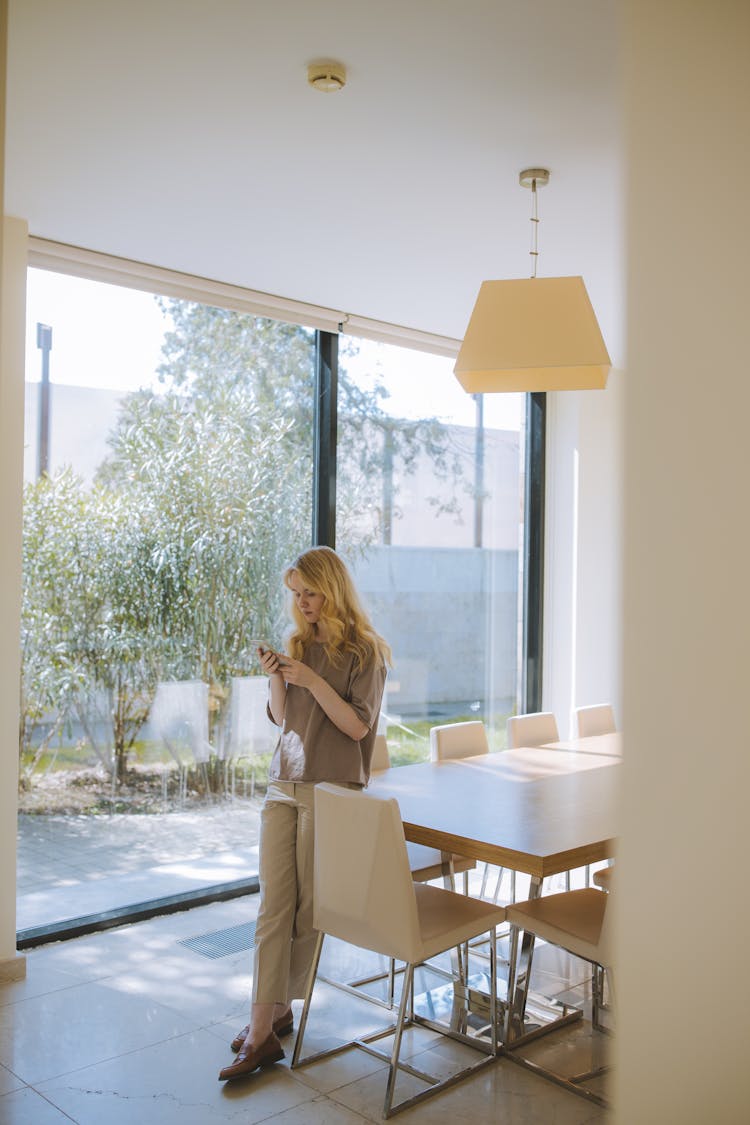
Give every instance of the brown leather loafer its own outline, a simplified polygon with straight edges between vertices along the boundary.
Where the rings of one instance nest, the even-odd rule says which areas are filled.
[[[273,1030],[263,1043],[253,1050],[239,1053],[233,1064],[222,1069],[219,1075],[219,1081],[231,1080],[242,1077],[261,1067],[268,1066],[285,1058],[284,1052],[276,1035]]]
[[[272,1029],[274,1033],[279,1039],[289,1034],[293,1031],[293,1014],[290,1012],[281,1016],[273,1021]],[[246,1037],[250,1029],[250,1024],[245,1026],[231,1042],[231,1050],[236,1054],[242,1047]]]

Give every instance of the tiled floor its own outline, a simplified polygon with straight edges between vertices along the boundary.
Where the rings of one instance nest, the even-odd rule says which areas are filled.
[[[0,986],[0,1120],[7,1125],[57,1125],[71,1121],[86,1125],[209,1125],[213,1122],[271,1122],[287,1125],[343,1125],[380,1120],[386,1071],[380,1061],[356,1050],[293,1072],[289,1069],[290,1045],[285,1062],[231,1084],[217,1082],[218,1070],[232,1059],[228,1043],[246,1018],[251,966],[250,952],[243,951],[211,959],[182,944],[180,940],[252,921],[258,904],[255,895],[29,951],[26,980]],[[501,1058],[487,1069],[401,1115],[405,1123],[503,1122],[509,1125],[585,1125],[606,1120],[606,1112]],[[311,1038],[346,1037],[374,1027],[388,1018],[385,1010],[321,984],[307,1030]],[[585,999],[585,966],[553,949],[541,947],[535,962],[546,992]],[[560,1055],[571,1069],[587,1069],[592,1050],[599,1053],[606,1044],[584,1023],[538,1043],[534,1049],[542,1056]],[[408,1051],[428,1069],[453,1067],[467,1049],[427,1030],[408,1032]],[[336,946],[331,950],[340,974],[357,969],[340,961],[358,956]]]
[[[71,1121],[86,1125],[200,1125],[228,1121],[332,1125],[381,1120],[386,1071],[381,1062],[356,1050],[293,1072],[286,1061],[228,1086],[217,1081],[218,1070],[232,1059],[227,1043],[246,1020],[252,955],[246,950],[210,959],[180,942],[253,921],[259,901],[254,895],[28,951],[26,980],[0,986],[0,1121],[5,1125],[48,1125]],[[57,917],[68,917],[246,875],[257,870],[257,804],[238,802],[173,816],[25,817],[19,825],[19,928]],[[575,1125],[606,1121],[607,1112],[502,1059],[476,1075],[401,1115],[404,1122]],[[385,1010],[320,984],[308,1029],[311,1045],[317,1037],[349,1038],[389,1021]],[[545,993],[587,1006],[586,966],[552,948],[539,947],[535,956],[536,985]],[[588,1070],[591,1058],[606,1050],[607,1042],[584,1023],[538,1042],[528,1053],[562,1059],[562,1070]],[[407,1033],[408,1051],[432,1074],[458,1067],[467,1049],[422,1028]],[[334,944],[327,957],[330,976],[356,977],[372,967],[350,948]]]

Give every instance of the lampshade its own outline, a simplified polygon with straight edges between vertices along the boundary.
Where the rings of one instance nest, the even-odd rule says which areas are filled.
[[[483,281],[453,372],[465,390],[470,393],[599,389],[605,387],[611,362],[582,278],[570,277]]]

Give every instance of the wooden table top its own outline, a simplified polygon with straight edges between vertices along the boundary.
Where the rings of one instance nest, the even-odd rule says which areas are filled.
[[[618,731],[600,735],[565,740],[544,744],[545,748],[572,751],[577,753],[602,754],[618,757],[622,757],[623,741],[622,732]]]
[[[397,798],[408,840],[520,871],[540,878],[613,857],[616,839],[615,811],[620,759],[615,755],[577,753],[560,749],[522,748],[452,761],[423,763],[386,770],[372,778],[369,789],[374,795]]]

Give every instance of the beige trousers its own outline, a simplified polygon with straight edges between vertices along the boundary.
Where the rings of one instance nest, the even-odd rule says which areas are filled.
[[[314,952],[316,934],[313,925],[314,784],[270,781],[261,814],[259,857],[260,906],[256,926],[252,1001],[262,1003],[285,1003],[304,996],[305,985]]]

